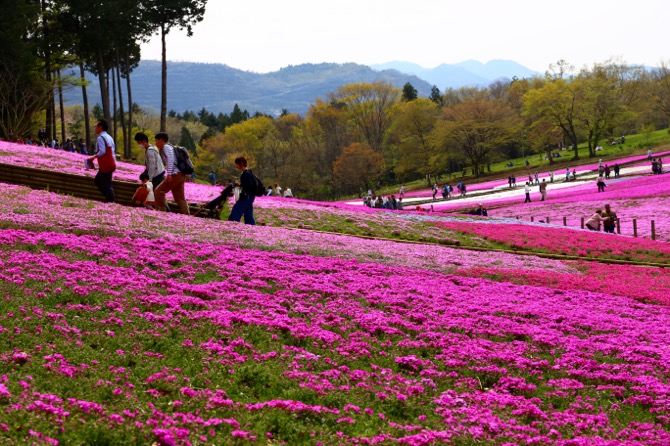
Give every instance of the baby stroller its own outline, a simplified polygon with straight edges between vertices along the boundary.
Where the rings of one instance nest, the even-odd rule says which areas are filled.
[[[220,211],[223,202],[233,195],[233,185],[231,184],[224,188],[219,196],[214,199],[208,203],[202,206],[193,216],[204,218],[220,219]]]

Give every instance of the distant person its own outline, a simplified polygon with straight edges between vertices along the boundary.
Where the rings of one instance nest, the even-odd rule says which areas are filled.
[[[598,192],[604,192],[606,186],[603,174],[600,174],[597,179],[597,184]]]
[[[166,211],[166,194],[171,191],[175,201],[179,207],[181,214],[190,215],[190,210],[185,198],[185,194],[184,185],[186,180],[186,176],[178,170],[176,157],[173,146],[168,143],[168,135],[164,132],[158,132],[155,137],[156,147],[163,151],[166,160],[165,164],[166,176],[165,178],[154,191],[156,200],[156,209],[160,211]]]
[[[550,173],[550,183],[553,183],[554,181],[554,173],[552,170]]]
[[[600,223],[609,219],[603,216],[603,210],[598,209],[593,216],[588,219],[585,225],[589,230],[594,231],[600,231]]]
[[[287,198],[293,198],[293,195],[291,190],[290,187],[287,187],[284,192],[284,197]]]
[[[576,174],[576,170],[577,169],[573,168],[572,174],[572,178],[574,182],[576,180],[577,172]]]
[[[652,160],[652,150],[650,147],[647,152],[647,160],[650,161]]]
[[[614,169],[614,176],[615,178],[619,178],[620,176],[620,167],[617,162],[616,164],[615,162]]]
[[[397,203],[396,208],[397,206],[397,210],[402,210],[404,209],[402,201],[403,197],[399,197]]]
[[[406,189],[404,185],[401,185],[399,191],[399,197],[402,198],[403,198],[406,192]]]
[[[229,221],[233,221],[240,222],[244,216],[244,223],[250,225],[255,225],[256,223],[253,212],[253,204],[255,200],[256,186],[256,182],[252,172],[247,167],[247,161],[245,157],[241,156],[234,160],[237,169],[242,171],[240,178],[240,184],[241,190],[239,198],[235,203],[228,218]],[[270,187],[270,191],[273,189]]]
[[[277,196],[281,197],[282,195],[282,189],[280,185],[279,184],[275,184],[274,186],[274,190],[273,192],[275,196]]]
[[[88,158],[92,161],[98,159],[98,171],[95,177],[95,183],[98,188],[105,198],[105,202],[115,202],[115,193],[112,185],[113,173],[116,169],[115,150],[115,145],[111,136],[107,133],[108,127],[107,121],[103,120],[99,120],[95,128],[97,138],[95,147],[96,151],[94,155]]]
[[[603,222],[604,232],[614,234],[615,230],[618,220],[616,213],[612,210],[610,204],[605,204],[605,207],[603,217],[607,217],[609,219]]]
[[[547,186],[546,179],[542,179],[542,181],[539,186],[539,190],[541,195],[541,201],[545,201],[546,197],[547,190]]]
[[[471,215],[475,215],[480,216],[487,217],[488,215],[486,208],[484,208],[484,203],[480,202],[477,208],[471,211],[470,212]]]
[[[524,187],[525,195],[525,199],[524,204],[527,203],[531,202],[530,195],[530,183],[528,182],[527,181]]]
[[[216,185],[217,181],[217,177],[215,172],[213,171],[212,170],[208,176],[208,179],[211,185]]]
[[[570,177],[570,172],[569,168],[566,168],[565,177],[565,182],[568,182]]]

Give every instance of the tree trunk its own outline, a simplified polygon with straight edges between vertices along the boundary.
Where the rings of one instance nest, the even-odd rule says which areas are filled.
[[[115,67],[112,62],[111,67],[110,74],[112,86],[113,110],[112,109],[113,132],[112,137],[116,142],[117,134],[117,93],[116,95],[117,88],[115,72]]]
[[[50,89],[51,94],[50,99],[49,107],[51,107],[51,111],[53,130],[53,135],[54,139],[57,139],[57,135],[56,112],[56,102],[57,98],[55,92],[54,94],[54,89],[55,85],[52,85]],[[56,80],[56,70],[52,74],[52,81],[55,82]],[[59,141],[61,142],[60,146],[62,147],[63,141]]]
[[[165,133],[166,129],[167,107],[167,73],[166,50],[166,39],[165,41],[166,34],[165,25],[161,23],[161,32],[162,54],[162,63],[161,80],[162,84],[161,93],[161,103],[160,126],[160,131]]]
[[[60,113],[61,135],[61,145],[65,144],[66,138],[66,134],[64,112],[64,107],[63,94],[61,73],[60,70],[56,72],[57,74],[58,89],[59,109]]]
[[[84,110],[85,132],[85,141],[87,149],[91,147],[90,128],[90,124],[89,107],[87,93],[84,65],[83,61],[80,61],[80,73],[82,84],[82,93]]]
[[[46,81],[49,86],[52,82],[51,56],[50,45],[50,30],[46,13],[47,6],[45,0],[42,0],[41,4],[42,12],[42,21],[44,29],[44,40],[45,44],[44,49],[45,68]],[[54,128],[54,121],[55,117],[53,113],[53,105],[54,97],[52,88],[49,88],[47,101],[45,126],[46,136],[49,144],[55,135]]]
[[[119,102],[120,119],[123,139],[124,147],[124,158],[129,159],[130,157],[130,148],[127,142],[127,135],[125,117],[124,105],[122,95],[123,97],[123,91],[121,85],[121,77],[120,73],[121,69],[120,63],[118,55],[118,48],[115,52],[116,69],[118,90]]]
[[[132,156],[132,151],[131,151],[133,136],[132,137],[133,125],[133,106],[131,88],[130,71],[130,67],[129,56],[126,48],[125,58],[126,76],[127,91],[128,103],[128,125],[129,129],[128,134],[128,144],[127,144],[129,156]]]
[[[98,49],[97,60],[97,67],[100,87],[101,93],[101,97],[103,112],[103,116],[105,120],[109,123],[111,122],[111,116],[109,100],[109,90],[106,75],[106,71],[104,65],[103,55],[101,49]]]

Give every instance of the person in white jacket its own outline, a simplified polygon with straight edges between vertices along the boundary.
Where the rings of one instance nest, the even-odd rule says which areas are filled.
[[[600,231],[600,223],[609,220],[609,217],[604,217],[602,210],[598,209],[593,216],[588,219],[585,224],[586,228],[592,231]]]

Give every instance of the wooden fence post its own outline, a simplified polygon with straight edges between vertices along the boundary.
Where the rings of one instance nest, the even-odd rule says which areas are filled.
[[[618,218],[616,222],[617,234],[619,234],[620,236],[621,232],[620,221]]]
[[[567,218],[565,217],[563,217],[563,225],[566,226],[567,226]]]
[[[581,217],[581,229],[584,229],[585,225],[585,221],[584,217]]]
[[[535,217],[531,216],[531,222],[534,222],[534,218]]]
[[[655,221],[653,220],[651,220],[651,239],[654,240],[655,240],[656,236],[655,231]]]
[[[550,222],[550,217],[546,217],[546,223],[549,224]]]
[[[636,219],[633,219],[633,233],[634,237],[637,237],[637,223]]]

